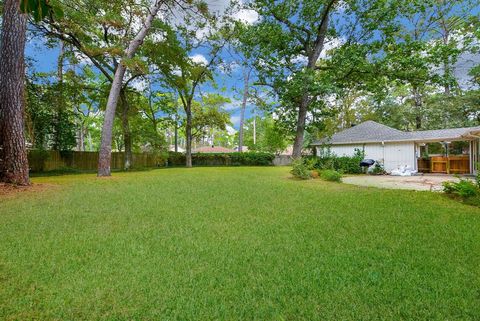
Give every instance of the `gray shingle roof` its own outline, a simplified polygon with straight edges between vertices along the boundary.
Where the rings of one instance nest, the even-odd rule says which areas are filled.
[[[460,139],[469,133],[475,131],[480,131],[480,126],[476,127],[458,128],[420,131],[406,132],[395,129],[378,123],[373,121],[367,121],[356,126],[346,129],[335,134],[330,138],[325,138],[313,143],[312,145],[333,144],[365,143],[386,142],[415,141]]]

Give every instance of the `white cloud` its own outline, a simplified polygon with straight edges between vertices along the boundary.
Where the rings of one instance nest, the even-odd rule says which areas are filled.
[[[172,74],[179,77],[182,76],[182,72],[180,68],[177,67],[173,69]]]
[[[196,54],[192,56],[190,56],[190,58],[194,63],[206,65],[208,64],[208,60],[201,54]]]
[[[334,49],[338,48],[344,44],[345,40],[341,38],[331,38],[333,39],[329,39],[325,42],[324,47],[320,55],[320,59],[325,59],[329,57],[329,52]]]
[[[147,82],[143,79],[138,79],[138,78],[136,79],[130,83],[132,87],[141,92],[146,90],[148,87],[148,86]]]
[[[76,51],[74,51],[75,58],[78,60],[78,64],[83,65],[81,66],[88,65],[92,65],[92,63],[90,59],[87,56],[80,52]]]
[[[259,14],[254,10],[246,9],[242,9],[235,13],[235,14],[234,18],[239,21],[243,22],[247,24],[253,24],[259,20]]]

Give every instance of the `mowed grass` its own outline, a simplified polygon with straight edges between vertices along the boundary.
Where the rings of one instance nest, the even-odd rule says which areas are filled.
[[[44,185],[41,191],[25,192],[0,198],[0,319],[6,320],[363,320],[480,320],[480,209],[464,205],[435,193],[383,190],[319,181],[299,181],[289,178],[288,168],[179,168],[119,174],[107,179],[98,179],[93,175],[79,175],[35,178],[34,182]]]

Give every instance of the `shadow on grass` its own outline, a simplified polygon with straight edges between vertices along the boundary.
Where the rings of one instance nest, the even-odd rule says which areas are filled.
[[[47,177],[62,176],[71,175],[92,174],[96,174],[98,170],[83,170],[72,168],[62,168],[55,170],[38,172],[40,171],[30,172],[30,177]],[[112,169],[112,173],[135,172],[145,172],[160,169],[167,168],[165,167],[136,167],[138,168],[133,168],[129,170]]]

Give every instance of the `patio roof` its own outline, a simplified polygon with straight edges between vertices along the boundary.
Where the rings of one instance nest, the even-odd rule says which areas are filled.
[[[373,121],[366,121],[356,126],[346,129],[335,134],[331,137],[322,139],[315,142],[311,145],[333,144],[334,145],[358,143],[400,142],[414,141],[415,142],[425,142],[472,139],[471,135],[480,133],[480,126],[474,127],[456,128],[433,130],[417,131],[407,132],[398,130],[378,123]]]

